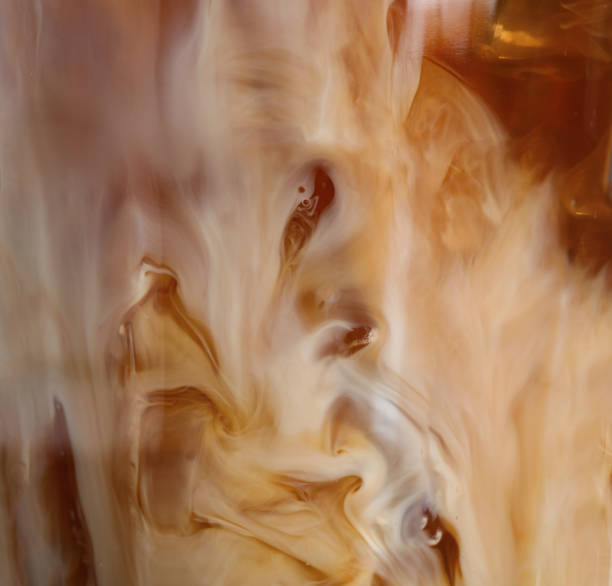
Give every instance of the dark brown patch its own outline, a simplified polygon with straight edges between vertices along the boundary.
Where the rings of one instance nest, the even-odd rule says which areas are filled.
[[[5,528],[6,534],[9,539],[8,550],[10,551],[13,563],[11,568],[11,573],[16,584],[23,586],[31,584],[27,577],[25,562],[26,554],[26,545],[20,535],[19,526],[16,509],[18,500],[23,490],[23,479],[15,470],[18,466],[18,445],[13,444],[2,445],[0,451],[0,469],[1,473],[0,494],[3,498],[7,513],[7,518]]]
[[[352,328],[334,339],[323,348],[320,357],[333,355],[338,356],[348,357],[356,353],[370,344],[371,340],[372,327],[368,325],[360,325]]]
[[[44,448],[45,466],[41,484],[42,500],[44,504],[49,531],[48,542],[56,551],[62,562],[63,572],[61,584],[65,586],[96,586],[96,580],[93,547],[86,520],[81,503],[76,475],[73,451],[63,406],[56,398],[54,404],[54,420]]]
[[[325,170],[321,166],[314,168],[314,187],[311,196],[307,199],[303,199],[294,210],[286,226],[282,240],[282,258],[283,266],[290,266],[294,265],[301,251],[305,248],[318,224],[322,215],[332,205],[335,195],[335,185]]]
[[[355,353],[365,347],[370,343],[372,328],[366,325],[362,325],[353,328],[346,333],[343,339],[342,352],[344,356],[349,356]]]
[[[407,9],[406,6],[406,0],[394,0],[388,8],[386,21],[387,31],[390,47],[394,54],[397,53],[406,16]]]
[[[427,508],[423,512],[425,522],[423,531],[429,539],[436,540],[436,536],[441,533],[441,538],[432,546],[439,554],[449,586],[454,586],[456,582],[457,577],[461,575],[461,571],[459,559],[459,546],[448,524]]]

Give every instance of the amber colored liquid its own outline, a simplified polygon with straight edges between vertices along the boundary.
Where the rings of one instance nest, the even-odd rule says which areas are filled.
[[[564,3],[558,0],[499,2],[493,23],[487,19],[473,20],[469,46],[460,50],[433,34],[428,45],[427,56],[451,70],[478,93],[498,116],[509,135],[516,159],[542,177],[553,176],[560,197],[562,237],[571,258],[596,270],[612,259],[612,205],[610,179],[610,165],[612,142],[612,4],[599,0]]]

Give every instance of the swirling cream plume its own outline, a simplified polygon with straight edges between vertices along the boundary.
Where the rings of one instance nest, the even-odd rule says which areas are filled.
[[[461,44],[472,20],[490,16],[490,3],[362,0],[229,1],[3,0],[1,41],[0,282],[0,446],[1,584],[14,585],[337,585],[602,586],[610,584],[610,458],[612,359],[612,309],[603,278],[591,279],[569,262],[557,239],[557,198],[554,177],[543,180],[511,157],[503,125],[461,81],[423,56],[427,21],[441,21],[440,34]]]

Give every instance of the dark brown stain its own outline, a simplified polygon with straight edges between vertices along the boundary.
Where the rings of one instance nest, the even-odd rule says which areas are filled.
[[[3,445],[0,451],[0,466],[4,491],[1,492],[7,512],[6,531],[9,541],[8,547],[12,556],[13,564],[11,571],[14,580],[20,586],[26,586],[31,583],[27,578],[25,562],[26,548],[20,537],[19,525],[16,510],[16,504],[19,499],[19,494],[23,488],[19,478],[13,470],[18,460],[18,451],[15,446]]]
[[[461,571],[459,559],[459,546],[451,530],[449,525],[429,509],[425,508],[423,512],[425,520],[423,531],[430,540],[437,542],[431,547],[438,552],[449,586],[455,586],[457,577],[461,575]],[[435,537],[441,533],[441,536],[438,541]]]
[[[397,53],[407,12],[406,0],[394,0],[388,8],[386,22],[388,39],[391,50],[395,54]]]
[[[45,458],[45,467],[41,482],[42,500],[44,504],[50,533],[48,542],[57,552],[62,562],[63,567],[62,586],[95,586],[97,582],[95,571],[94,554],[92,542],[80,498],[76,474],[73,451],[63,406],[59,400],[54,399],[54,419],[44,448]]]
[[[353,328],[346,333],[343,339],[342,350],[342,355],[349,356],[357,352],[365,347],[370,343],[372,328],[366,325],[362,325]]]
[[[324,346],[320,354],[321,357],[328,356],[337,356],[348,357],[358,352],[369,345],[371,341],[371,334],[373,328],[369,325],[357,325],[345,332],[344,335],[337,337]]]
[[[293,212],[285,228],[282,241],[282,255],[283,266],[290,266],[294,265],[301,251],[305,248],[318,224],[322,215],[332,205],[335,195],[335,185],[323,167],[319,166],[314,169],[314,188],[310,197],[301,201]]]

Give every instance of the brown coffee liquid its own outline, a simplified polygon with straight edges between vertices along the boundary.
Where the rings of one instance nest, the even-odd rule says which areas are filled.
[[[577,2],[562,2],[558,0],[501,0],[492,19],[479,15],[473,16],[467,46],[460,49],[437,31],[431,31],[425,55],[451,71],[476,92],[498,116],[509,135],[515,159],[543,178],[551,173],[561,200],[562,236],[570,258],[596,270],[612,259],[612,208],[610,166],[612,142],[612,4],[604,0],[584,0]]]

